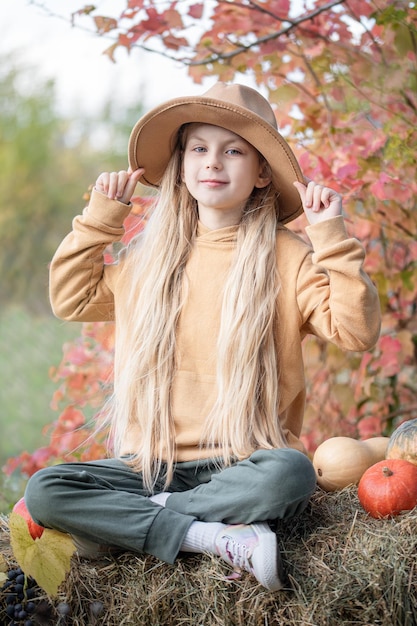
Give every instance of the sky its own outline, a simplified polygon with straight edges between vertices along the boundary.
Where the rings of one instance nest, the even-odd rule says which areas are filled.
[[[33,80],[51,78],[55,80],[58,109],[65,114],[85,113],[92,116],[111,95],[113,101],[122,107],[141,101],[148,109],[165,100],[182,95],[191,95],[205,91],[210,85],[194,85],[187,76],[186,69],[179,64],[165,59],[159,55],[136,50],[130,56],[123,48],[117,52],[117,63],[112,63],[103,52],[112,43],[95,35],[91,21],[91,33],[70,24],[71,14],[88,3],[82,0],[37,0],[36,4],[28,0],[0,0],[0,55],[16,50],[17,58],[24,64],[33,65]],[[111,14],[117,17],[126,6],[128,0],[98,0],[95,4],[103,14]],[[83,20],[84,26],[90,26],[89,21]]]

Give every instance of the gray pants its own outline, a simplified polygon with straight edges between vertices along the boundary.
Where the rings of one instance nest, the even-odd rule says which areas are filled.
[[[220,470],[213,461],[185,462],[176,464],[173,480],[166,490],[172,493],[163,508],[149,500],[149,492],[144,488],[141,474],[133,471],[122,459],[110,459],[85,463],[69,463],[42,469],[30,478],[25,494],[26,504],[31,515],[38,524],[77,536],[99,544],[118,546],[123,549],[151,554],[168,563],[174,563],[190,524],[195,520],[232,524],[291,518],[304,510],[316,484],[315,473],[311,463],[305,455],[295,449],[257,450],[249,458]]]

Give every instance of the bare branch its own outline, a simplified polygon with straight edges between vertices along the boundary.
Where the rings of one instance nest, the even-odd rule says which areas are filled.
[[[399,417],[407,415],[412,415],[417,413],[417,405],[411,405],[407,407],[402,407],[402,408],[395,411],[393,411],[386,416],[383,416],[381,419],[385,421],[388,421],[397,417]]]

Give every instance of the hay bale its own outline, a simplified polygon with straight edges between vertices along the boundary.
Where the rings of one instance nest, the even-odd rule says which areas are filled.
[[[173,565],[164,564],[152,557],[125,553],[116,558],[109,557],[93,562],[75,557],[71,571],[61,589],[58,601],[70,606],[71,614],[63,623],[75,626],[102,624],[106,626],[166,626],[171,625],[216,626],[322,626],[346,625],[417,626],[417,509],[391,520],[373,520],[362,510],[357,499],[357,491],[354,487],[329,495],[317,489],[306,512],[290,524],[277,524],[276,529],[289,580],[289,589],[275,593],[265,590],[248,575],[243,575],[239,580],[229,581],[224,578],[230,572],[225,564],[217,558],[203,555],[181,558]]]

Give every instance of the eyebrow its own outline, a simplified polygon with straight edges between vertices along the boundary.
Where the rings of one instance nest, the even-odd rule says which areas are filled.
[[[241,137],[237,135],[235,135],[228,138],[223,142],[225,145],[228,144],[240,142],[243,144],[249,144],[246,140]],[[187,137],[186,141],[192,140],[197,141],[206,142],[208,138],[197,134],[198,133],[190,132]]]

